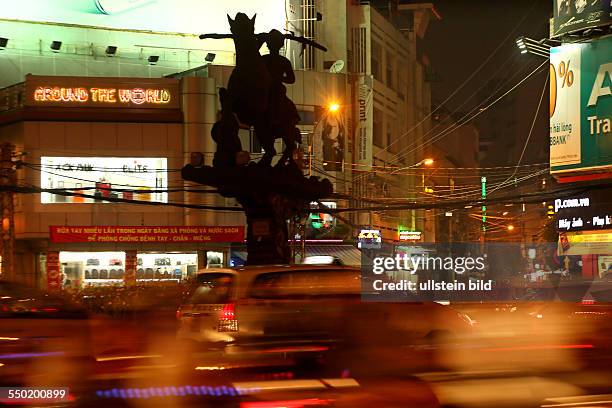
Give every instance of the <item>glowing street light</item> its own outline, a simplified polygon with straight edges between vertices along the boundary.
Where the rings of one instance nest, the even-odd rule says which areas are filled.
[[[337,103],[331,103],[328,107],[328,111],[333,113],[338,111],[340,109],[340,105]]]
[[[550,50],[551,46],[561,45],[558,41],[546,38],[541,40],[537,40],[523,36],[516,39],[516,44],[522,54],[528,53],[545,58],[549,58],[550,54]]]
[[[508,225],[507,228],[508,231],[513,231],[515,227],[512,225]]]
[[[431,158],[426,158],[415,164],[410,166],[399,168],[389,173],[390,174],[395,174],[400,171],[419,167],[424,165],[426,166],[430,166],[434,164],[434,160]]]

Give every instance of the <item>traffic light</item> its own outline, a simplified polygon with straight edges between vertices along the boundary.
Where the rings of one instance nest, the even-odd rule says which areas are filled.
[[[323,227],[323,221],[320,217],[318,213],[310,213],[309,216],[309,221],[311,226],[315,229],[319,229]]]

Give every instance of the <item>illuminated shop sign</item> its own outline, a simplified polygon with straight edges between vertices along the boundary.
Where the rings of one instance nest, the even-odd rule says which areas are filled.
[[[557,230],[565,232],[574,231],[605,230],[612,229],[612,189],[608,189],[596,190],[575,198],[554,199],[554,210],[556,214],[556,220]]]
[[[35,106],[123,108],[165,108],[179,109],[178,84],[177,80],[165,78],[156,79],[76,77],[62,77],[26,75],[26,105]]]
[[[604,229],[612,229],[612,212],[609,212],[609,215],[603,214],[590,217],[582,217],[582,216],[567,218],[559,218],[558,220],[557,229],[567,231],[587,230]]]
[[[363,229],[365,230],[360,230],[358,237],[358,248],[365,249],[380,249],[382,242],[382,238],[380,230],[367,230]]]
[[[100,203],[111,202],[104,199],[124,199],[144,201],[167,202],[168,175],[166,158],[72,157],[58,157],[42,156],[40,168],[41,176],[41,189],[59,189],[76,195],[63,195],[46,192],[41,193],[41,203]]]
[[[244,242],[245,232],[244,226],[50,226],[50,240],[54,243],[153,243],[196,243],[219,242]]]
[[[594,254],[603,255],[608,255],[612,254],[612,232],[596,231],[576,231],[574,232],[560,233],[558,245],[558,255],[590,255]]]
[[[114,88],[85,88],[81,87],[73,88],[67,88],[55,86],[48,86],[46,87],[37,87],[34,92],[34,100],[40,102],[52,101],[53,102],[79,102],[84,103],[89,101],[93,103],[120,104],[133,104],[137,105],[148,104],[168,104],[171,100],[170,92],[168,89],[134,88],[130,89]]]
[[[422,236],[422,235],[421,231],[415,231],[401,230],[399,231],[398,232],[398,237],[399,241],[420,241]]]
[[[555,213],[559,211],[559,209],[569,208],[586,207],[590,207],[590,201],[588,197],[584,198],[576,199],[569,199],[565,200],[557,199],[554,202]]]

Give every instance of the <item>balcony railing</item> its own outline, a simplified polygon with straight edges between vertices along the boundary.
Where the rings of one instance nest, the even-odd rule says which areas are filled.
[[[24,103],[25,99],[25,82],[23,82],[4,88],[0,89],[0,114],[6,112],[17,110],[23,108]]]

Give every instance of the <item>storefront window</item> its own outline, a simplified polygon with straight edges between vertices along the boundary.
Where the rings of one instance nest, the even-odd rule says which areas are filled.
[[[61,276],[62,288],[67,289],[77,289],[92,286],[124,285],[126,262],[126,252],[60,252]],[[197,253],[142,253],[137,255],[136,279],[139,283],[169,281],[177,282],[193,277],[197,274],[198,260]]]
[[[102,203],[114,198],[144,201],[168,202],[168,193],[161,191],[168,188],[167,158],[129,158],[107,157],[41,157],[41,189],[65,189],[68,195],[41,193],[41,203]],[[73,193],[78,195],[69,195]]]
[[[125,272],[125,252],[69,252],[63,251],[59,254],[61,269],[62,287],[66,289],[75,289],[90,286],[96,286],[119,285],[123,284]]]
[[[612,278],[612,256],[611,256],[605,255],[607,256],[599,256],[598,258],[599,272],[599,277],[601,278],[608,279]]]
[[[136,278],[138,282],[173,281],[178,282],[195,276],[197,272],[198,262],[197,253],[143,253],[137,255],[137,265]]]
[[[219,268],[224,266],[224,255],[222,252],[212,251],[208,251],[206,252],[207,260],[207,268]]]

